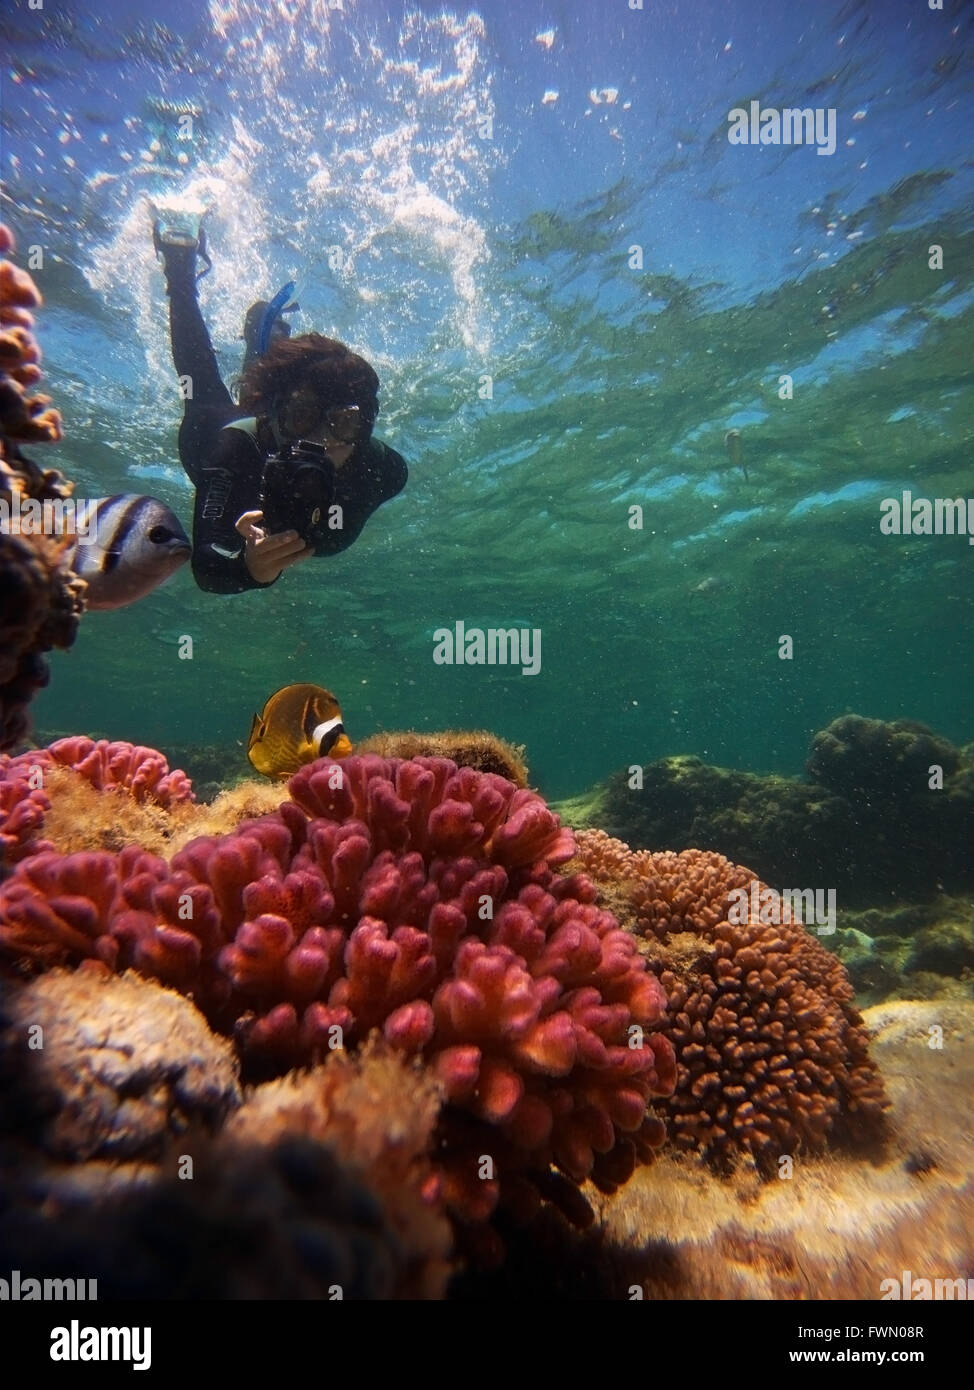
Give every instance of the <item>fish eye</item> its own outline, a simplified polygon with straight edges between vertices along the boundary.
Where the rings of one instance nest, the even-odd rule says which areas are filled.
[[[166,527],[162,525],[156,525],[149,530],[148,535],[148,539],[153,543],[162,544],[173,538],[173,533]]]

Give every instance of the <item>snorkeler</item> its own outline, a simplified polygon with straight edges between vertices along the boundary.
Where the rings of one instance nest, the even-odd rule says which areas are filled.
[[[157,219],[153,231],[154,246],[163,258],[169,300],[172,355],[178,376],[190,382],[179,432],[180,461],[196,490],[192,568],[199,587],[213,592],[236,593],[273,584],[285,569],[313,555],[335,554],[352,544],[376,508],[400,492],[407,481],[407,466],[399,454],[371,436],[378,409],[379,379],[370,365],[339,342],[315,333],[290,337],[290,326],[280,318],[292,287],[287,285],[273,301],[252,304],[245,321],[246,353],[238,407],[223,383],[197,298],[197,257],[211,268],[204,235],[168,229]]]

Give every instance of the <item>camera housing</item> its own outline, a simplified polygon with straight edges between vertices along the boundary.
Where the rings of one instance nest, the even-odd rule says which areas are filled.
[[[298,440],[283,446],[266,460],[262,477],[261,500],[265,528],[269,534],[292,530],[297,532],[309,547],[316,549],[326,536],[328,509],[333,500],[335,488],[335,468],[324,445],[305,440]]]

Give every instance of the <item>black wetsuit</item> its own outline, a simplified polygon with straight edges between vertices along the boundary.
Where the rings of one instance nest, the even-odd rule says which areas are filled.
[[[179,431],[179,455],[185,471],[197,490],[194,514],[192,570],[201,589],[229,594],[268,586],[253,579],[244,561],[244,542],[234,525],[243,512],[260,509],[260,486],[266,456],[257,441],[251,421],[240,420],[240,413],[222,380],[197,298],[194,250],[165,247],[165,267],[170,306],[172,356],[178,375],[192,382],[192,395],[184,400],[184,414]],[[314,552],[317,556],[337,553],[355,542],[370,514],[404,488],[408,474],[404,458],[379,440],[371,439],[357,449],[340,469],[336,469],[332,502],[341,506],[342,527],[329,532]]]

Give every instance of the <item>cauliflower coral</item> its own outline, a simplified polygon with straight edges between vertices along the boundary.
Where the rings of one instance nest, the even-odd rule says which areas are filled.
[[[608,1190],[629,1176],[638,1153],[662,1140],[661,1122],[647,1113],[647,1100],[673,1090],[674,1049],[655,1029],[664,1016],[666,995],[612,915],[598,907],[590,880],[553,872],[575,853],[574,839],[540,797],[503,779],[437,758],[390,760],[365,756],[314,763],[290,779],[290,797],[276,811],[223,836],[198,838],[166,861],[131,845],[119,853],[24,851],[3,888],[0,951],[8,958],[45,965],[93,960],[114,971],[131,967],[189,994],[214,1027],[235,1037],[251,1076],[286,1070],[340,1047],[355,1047],[375,1028],[396,1048],[429,1064],[442,1084],[454,1140],[443,1158],[446,1197],[459,1215],[482,1220],[496,1204],[502,1178],[523,1206],[549,1183],[552,1164],[576,1184],[589,1177]],[[90,776],[107,761],[79,742],[77,766]]]

